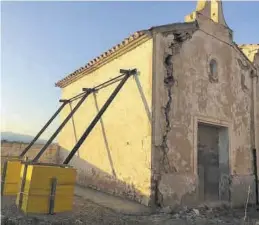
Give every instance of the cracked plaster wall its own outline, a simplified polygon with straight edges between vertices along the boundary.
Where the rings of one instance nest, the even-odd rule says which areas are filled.
[[[218,124],[223,124],[229,128],[230,148],[231,191],[231,202],[235,205],[243,204],[247,196],[247,186],[250,185],[253,190],[252,174],[251,133],[251,80],[249,72],[242,69],[237,59],[244,61],[244,57],[231,46],[231,32],[225,27],[199,17],[199,30],[194,33],[191,39],[184,42],[172,55],[172,71],[175,82],[170,88],[163,80],[168,76],[167,68],[164,64],[165,54],[168,49],[169,43],[173,41],[171,35],[156,34],[154,41],[155,54],[154,59],[154,88],[153,105],[154,109],[153,150],[152,158],[153,172],[153,187],[157,193],[154,200],[158,205],[193,204],[197,203],[197,157],[196,153],[197,121],[201,118],[206,121],[214,121]],[[209,60],[213,58],[218,61],[218,81],[210,82],[208,71]],[[255,200],[252,194],[251,201]]]

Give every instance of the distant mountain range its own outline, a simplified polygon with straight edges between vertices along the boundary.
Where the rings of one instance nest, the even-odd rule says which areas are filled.
[[[34,137],[35,136],[26,135],[17,133],[9,132],[1,132],[1,141],[4,140],[12,142],[19,142],[28,143],[32,141]],[[40,144],[44,144],[48,141],[43,139],[39,139],[35,142]]]

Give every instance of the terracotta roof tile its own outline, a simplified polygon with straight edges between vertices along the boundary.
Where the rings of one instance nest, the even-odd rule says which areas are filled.
[[[145,34],[143,31],[138,31],[126,38],[120,43],[116,45],[110,49],[93,59],[85,65],[85,66],[78,69],[64,78],[59,81],[55,84],[55,86],[62,87],[66,84],[66,82],[70,80],[76,76],[83,71],[91,68],[96,64],[99,62],[100,62],[109,56],[110,56],[133,41],[141,37]]]
[[[181,29],[181,30],[188,29],[197,29],[197,24],[196,22],[193,22],[189,23],[175,23],[152,27],[150,29],[146,30],[138,31],[126,38],[120,43],[114,46],[110,49],[100,55],[89,62],[84,66],[70,74],[56,83],[55,85],[59,87],[64,87],[70,83],[77,79],[82,75],[82,71],[86,71],[85,72],[89,71],[96,66],[103,62],[104,60],[109,58],[116,54],[119,50],[123,48],[142,37],[147,36],[146,31],[151,31],[156,28],[162,31],[166,31],[166,29],[170,29],[171,30],[172,28],[176,30]]]

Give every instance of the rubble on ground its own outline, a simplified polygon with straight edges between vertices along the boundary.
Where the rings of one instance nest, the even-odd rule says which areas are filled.
[[[15,204],[15,199],[11,197],[2,197],[1,222],[2,225],[75,225],[129,225],[137,224],[144,225],[160,225],[158,224],[167,225],[259,225],[259,211],[257,211],[253,208],[248,208],[246,220],[244,222],[244,209],[232,209],[226,206],[216,207],[211,207],[205,206],[194,208],[183,207],[182,209],[174,212],[169,210],[169,208],[161,210],[155,214],[147,215],[127,215],[116,212],[108,208],[104,207],[85,199],[75,196],[74,201],[74,208],[72,213],[64,213],[53,215],[26,215],[18,210]]]

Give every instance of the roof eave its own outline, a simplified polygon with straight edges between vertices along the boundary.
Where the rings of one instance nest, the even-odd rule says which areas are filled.
[[[138,46],[142,43],[152,38],[146,31],[147,30],[143,30],[143,35],[140,37],[130,42],[124,46],[123,46],[119,49],[115,50],[112,54],[110,54],[105,57],[94,63],[88,67],[79,69],[80,71],[75,74],[73,73],[62,79],[56,83],[55,84],[56,87],[63,88],[74,82],[79,79],[87,75],[101,67],[109,62],[122,55],[134,48]],[[94,60],[90,61],[91,62]]]
[[[195,22],[174,23],[163,25],[151,27],[151,28],[147,30],[143,30],[136,32],[132,35],[127,38],[122,42],[107,51],[100,56],[95,58],[88,63],[85,67],[82,67],[55,83],[55,86],[58,87],[63,88],[75,81],[88,74],[99,68],[113,59],[119,57],[123,52],[123,54],[133,48],[131,46],[137,46],[144,41],[150,39],[154,33],[160,32],[164,32],[174,30],[180,30],[197,29],[198,25],[197,21],[193,21]]]

